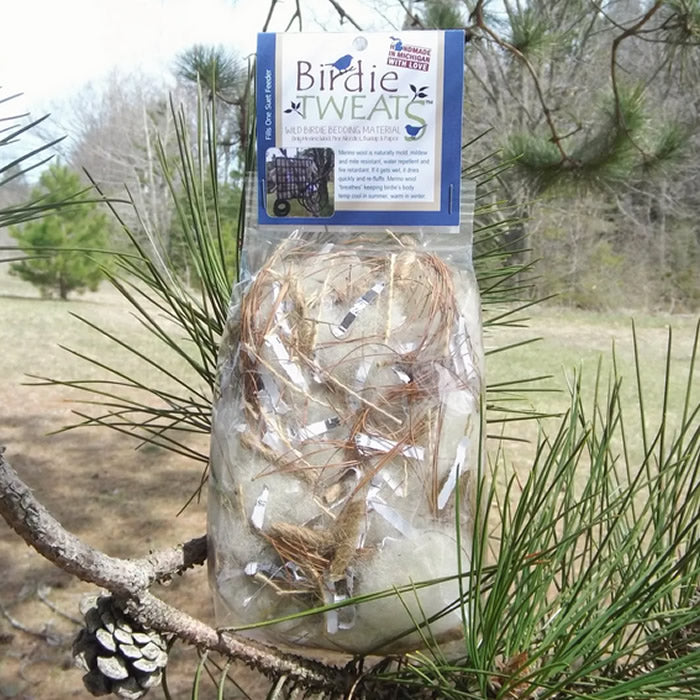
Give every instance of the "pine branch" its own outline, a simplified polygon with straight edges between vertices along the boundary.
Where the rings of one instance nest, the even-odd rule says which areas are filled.
[[[29,544],[50,561],[69,573],[85,581],[108,589],[118,595],[131,595],[147,588],[154,583],[166,579],[206,560],[206,537],[201,537],[174,548],[151,554],[141,559],[128,560],[111,557],[91,547],[66,530],[61,525],[34,496],[29,488],[0,453],[0,512],[11,527]]]
[[[519,62],[528,76],[548,132],[547,139],[539,139],[531,133],[517,135],[513,141],[516,151],[512,154],[526,156],[519,162],[522,166],[539,173],[547,184],[564,174],[577,176],[586,173],[594,175],[615,160],[620,160],[630,149],[638,153],[642,165],[648,166],[666,157],[677,148],[675,140],[670,140],[666,148],[644,146],[639,137],[641,90],[627,90],[619,78],[619,51],[622,43],[631,38],[644,38],[645,33],[657,36],[665,26],[649,26],[651,21],[666,5],[662,0],[655,0],[643,14],[626,26],[617,21],[595,2],[591,5],[618,33],[612,38],[609,61],[609,76],[611,111],[610,118],[591,136],[582,140],[578,147],[565,146],[565,141],[584,128],[580,122],[563,134],[554,117],[556,107],[552,104],[551,85],[549,91],[536,65],[516,39],[507,39],[490,25],[485,13],[484,0],[478,0],[469,17],[470,25],[465,28],[468,37],[481,35]],[[533,121],[524,104],[518,104],[519,109]],[[634,96],[635,106],[630,105],[630,95]],[[512,29],[516,15],[510,18]],[[512,93],[510,97],[518,101]]]
[[[288,682],[335,695],[343,695],[356,679],[343,670],[290,654],[283,653],[271,647],[256,643],[228,632],[220,632],[162,601],[148,591],[149,585],[181,573],[193,566],[203,564],[206,559],[206,537],[200,537],[174,548],[154,553],[139,559],[123,559],[112,557],[88,545],[64,528],[34,496],[31,490],[20,478],[5,458],[1,447],[0,456],[0,514],[25,541],[53,564],[82,580],[105,588],[123,600],[124,608],[135,621],[153,630],[174,636],[201,649],[216,651],[231,659],[237,659],[270,677],[287,676]]]
[[[613,40],[611,52],[610,65],[611,80],[615,109],[615,118],[617,123],[624,131],[627,137],[633,145],[640,153],[645,160],[648,158],[648,154],[639,146],[633,138],[627,125],[622,104],[622,99],[617,77],[617,53],[621,43],[630,37],[637,35],[644,26],[662,6],[662,0],[657,0],[640,19],[634,24],[626,29]]]
[[[518,48],[502,38],[487,25],[484,16],[483,0],[479,0],[469,18],[474,20],[474,25],[486,34],[499,46],[516,57],[525,67],[531,78],[548,127],[551,134],[550,140],[555,146],[561,157],[560,165],[573,163],[573,159],[565,150],[562,144],[563,137],[559,134],[553,119],[551,110],[546,100],[537,72],[532,64],[524,54]]]

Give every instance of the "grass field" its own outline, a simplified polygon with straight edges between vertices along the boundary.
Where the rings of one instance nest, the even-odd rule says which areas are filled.
[[[167,367],[173,359],[146,333],[117,294],[107,287],[69,302],[41,300],[32,288],[9,276],[0,265],[0,327],[3,341],[0,368],[3,386],[0,408],[0,444],[7,446],[6,457],[41,500],[65,526],[90,543],[115,556],[138,556],[202,534],[206,526],[206,502],[201,499],[176,518],[176,514],[200,481],[201,465],[156,448],[135,449],[135,441],[110,431],[91,428],[49,435],[75,420],[71,412],[77,395],[64,388],[26,385],[28,374],[64,379],[98,378],[100,372],[58,346],[65,345],[115,364],[113,345],[71,315],[78,314],[107,328]],[[520,385],[518,391],[491,395],[502,406],[548,413],[564,412],[568,404],[567,386],[577,371],[582,377],[586,402],[593,400],[596,373],[600,370],[604,391],[612,367],[611,348],[615,347],[617,369],[622,378],[622,398],[629,415],[639,414],[631,319],[636,323],[645,414],[650,423],[659,417],[663,403],[668,329],[672,327],[673,341],[667,414],[671,427],[680,415],[697,319],[691,316],[654,316],[622,313],[602,315],[543,307],[529,310],[527,327],[491,329],[486,334],[488,385],[547,374],[546,379]],[[0,593],[0,698],[52,698],[85,697],[78,671],[70,669],[70,648],[80,596],[92,589],[51,566],[30,549],[4,523],[0,525],[0,560],[3,564]],[[505,442],[507,457],[516,469],[526,471],[538,430],[535,421],[497,422],[503,414],[491,411],[488,433],[518,439]],[[204,620],[212,620],[205,571],[200,569],[158,593]],[[174,661],[170,686],[174,697],[186,697],[195,653],[184,650]],[[120,350],[120,363],[130,373],[149,378],[155,371]],[[504,352],[493,352],[500,347],[538,336],[541,340]],[[206,439],[198,437],[199,447],[206,450]],[[183,371],[182,363],[171,366],[175,372]],[[498,442],[492,438],[488,446],[495,451]],[[159,689],[152,696],[163,697]]]
[[[532,382],[519,388],[509,404],[516,408],[554,414],[564,412],[569,405],[569,389],[577,377],[581,380],[581,393],[587,408],[592,408],[596,393],[604,400],[610,383],[616,375],[620,382],[620,396],[625,416],[631,421],[630,429],[641,431],[640,395],[638,381],[641,386],[645,425],[650,429],[658,424],[663,411],[664,392],[669,392],[665,415],[670,430],[680,422],[698,316],[688,315],[651,315],[640,313],[601,314],[542,306],[529,309],[528,328],[496,329],[486,335],[487,379],[489,386],[513,379],[549,375],[548,379]],[[494,435],[501,426],[504,433],[533,440],[539,426],[530,420],[517,423],[489,424],[489,434]],[[511,457],[518,466],[526,467],[527,450],[511,449]],[[533,337],[535,342],[502,353],[493,350]],[[693,403],[697,405],[700,395],[697,379],[694,383]],[[667,356],[670,382],[665,386]],[[550,420],[542,423],[551,428],[558,421]],[[639,378],[634,356],[639,357]],[[638,456],[642,452],[640,439]]]

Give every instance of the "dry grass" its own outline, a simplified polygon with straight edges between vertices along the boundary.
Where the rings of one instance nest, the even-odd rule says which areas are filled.
[[[8,277],[0,268],[0,326],[3,330],[3,352],[0,362],[3,390],[0,405],[0,444],[7,446],[6,457],[47,508],[70,530],[90,544],[118,557],[138,556],[199,536],[206,531],[206,498],[189,506],[181,516],[176,514],[200,482],[201,465],[154,447],[135,449],[137,443],[126,436],[95,427],[49,435],[75,420],[72,400],[78,397],[66,389],[26,385],[27,373],[64,379],[93,376],[98,372],[60,348],[61,343],[102,358],[112,351],[107,342],[68,313],[77,313],[112,328],[156,357],[159,350],[128,311],[120,297],[107,288],[70,302],[40,301],[32,288]],[[47,700],[87,696],[79,671],[72,668],[70,645],[79,626],[65,617],[79,617],[78,604],[82,595],[95,589],[61,572],[27,547],[4,522],[0,523],[0,560],[3,566],[0,591],[0,698]],[[201,568],[155,593],[203,620],[214,621],[205,568]],[[169,684],[174,697],[187,697],[196,658],[194,650],[181,649],[175,658]],[[124,360],[134,372],[143,371],[125,352]],[[163,697],[160,689],[150,695]]]
[[[599,397],[604,402],[613,367],[613,348],[616,359],[617,374],[621,377],[621,398],[624,415],[631,421],[630,429],[639,431],[639,399],[634,358],[633,321],[636,327],[646,426],[658,426],[663,404],[665,371],[669,326],[672,330],[669,397],[666,413],[667,425],[671,433],[678,425],[682,414],[682,399],[688,383],[688,372],[698,316],[694,315],[651,315],[638,312],[603,314],[542,306],[529,310],[531,318],[527,329],[499,329],[486,335],[485,351],[530,337],[542,339],[512,351],[487,356],[487,385],[511,379],[547,375],[552,377],[526,386],[554,389],[546,393],[534,392],[523,394],[512,405],[517,408],[552,413],[565,411],[571,402],[566,388],[574,381],[576,372],[582,379],[582,398],[587,409],[592,408],[595,397],[596,375],[600,369]],[[534,422],[526,421],[521,423],[491,424],[488,432],[493,435],[502,432],[506,435],[535,441],[538,428]],[[519,469],[526,470],[532,451],[521,443],[513,443],[507,449],[509,457]],[[700,388],[695,380],[694,405],[700,400]],[[634,457],[642,457],[642,444],[638,439],[639,452]],[[543,423],[553,427],[555,419]]]

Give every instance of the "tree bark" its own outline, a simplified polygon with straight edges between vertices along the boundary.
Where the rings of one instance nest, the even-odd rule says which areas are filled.
[[[112,557],[88,545],[64,528],[35,497],[4,457],[4,448],[0,446],[0,514],[25,542],[58,567],[82,580],[103,587],[122,600],[126,613],[143,626],[175,637],[198,648],[212,650],[232,659],[237,659],[272,678],[286,677],[288,683],[324,693],[331,697],[343,697],[358,679],[347,670],[327,665],[300,656],[284,653],[274,648],[249,640],[234,633],[215,629],[158,599],[147,589],[154,583],[171,577],[206,561],[207,551],[206,536],[198,537],[184,544],[137,559],[123,559]]]

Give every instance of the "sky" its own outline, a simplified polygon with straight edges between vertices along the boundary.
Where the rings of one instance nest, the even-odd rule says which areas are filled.
[[[88,83],[96,84],[117,67],[123,74],[138,69],[148,75],[167,72],[177,54],[196,43],[231,46],[242,56],[254,51],[256,34],[262,29],[269,7],[269,0],[3,0],[0,12],[0,99],[22,91],[23,96],[12,101],[12,108],[31,112],[35,117],[61,110],[61,105]],[[309,32],[331,23],[336,14],[327,0],[301,0]],[[278,0],[270,29],[282,32],[294,9],[296,0]],[[379,17],[360,0],[342,0],[342,4],[353,17],[376,22]],[[376,28],[389,29],[388,23]]]

